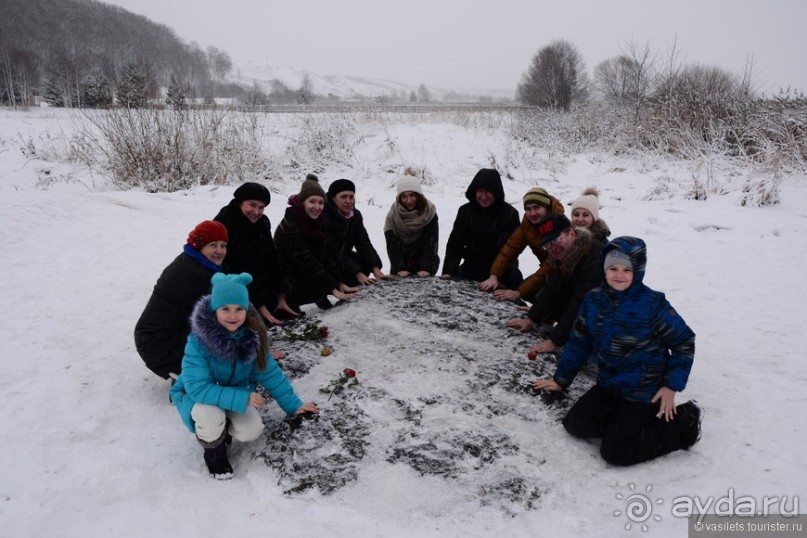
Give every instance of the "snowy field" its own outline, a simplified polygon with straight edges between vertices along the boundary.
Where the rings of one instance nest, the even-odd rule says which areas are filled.
[[[8,248],[2,263],[0,357],[2,444],[0,460],[0,530],[7,537],[142,536],[223,536],[257,533],[287,536],[686,536],[687,521],[671,513],[674,498],[721,499],[729,495],[781,499],[807,513],[807,434],[803,330],[807,327],[807,177],[787,177],[781,185],[781,204],[762,208],[740,207],[739,188],[701,202],[685,199],[693,176],[733,186],[743,173],[718,161],[691,163],[592,154],[523,156],[499,128],[478,129],[440,121],[369,124],[347,162],[322,164],[317,171],[324,186],[343,176],[357,183],[357,204],[384,262],[383,218],[394,197],[394,176],[404,165],[427,166],[431,179],[423,190],[439,209],[442,254],[464,191],[476,171],[495,162],[512,176],[504,181],[508,200],[522,213],[521,194],[540,185],[568,205],[590,184],[600,188],[601,215],[615,235],[637,235],[648,242],[647,285],[664,292],[697,335],[696,356],[688,387],[676,400],[696,399],[705,410],[703,439],[691,450],[625,469],[603,463],[594,444],[570,438],[557,420],[588,381],[583,374],[566,401],[548,401],[525,390],[523,384],[553,367],[551,357],[528,362],[525,348],[538,337],[518,336],[502,326],[517,310],[459,282],[426,280],[389,283],[363,290],[356,300],[325,312],[308,309],[308,320],[330,327],[324,342],[290,342],[276,329],[274,346],[290,353],[285,366],[300,396],[322,406],[319,420],[288,422],[274,403],[266,410],[267,436],[232,450],[235,479],[220,483],[207,476],[199,447],[167,400],[167,384],[146,370],[134,348],[132,331],[160,272],[178,254],[189,230],[228,203],[236,184],[164,194],[117,190],[100,174],[64,157],[73,124],[68,112],[40,109],[27,112],[0,111],[0,242]],[[308,169],[303,169],[268,184],[274,196],[266,212],[275,227]],[[359,386],[329,399],[318,390],[347,366],[358,370]],[[639,492],[652,502],[647,519],[630,521],[625,498]],[[276,129],[274,161],[283,164],[283,131]],[[519,259],[525,272],[535,270],[536,260],[527,252]],[[323,344],[333,346],[332,356],[319,355]]]

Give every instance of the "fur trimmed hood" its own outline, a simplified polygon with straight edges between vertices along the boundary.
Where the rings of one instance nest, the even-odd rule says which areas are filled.
[[[210,295],[206,295],[196,303],[190,317],[191,331],[199,340],[202,345],[219,361],[231,363],[237,362],[249,364],[256,360],[260,340],[259,335],[243,326],[233,336],[217,322],[215,311],[211,310]]]
[[[605,221],[602,218],[595,220],[589,230],[596,238],[604,243],[608,241],[608,237],[611,235],[611,231],[609,227]]]

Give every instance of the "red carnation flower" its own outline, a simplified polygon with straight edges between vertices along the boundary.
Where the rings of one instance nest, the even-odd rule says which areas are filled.
[[[343,372],[348,378],[352,378],[356,377],[356,371],[350,368],[347,368],[343,370]]]

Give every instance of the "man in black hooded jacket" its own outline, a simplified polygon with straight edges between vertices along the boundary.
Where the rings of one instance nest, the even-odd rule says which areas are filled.
[[[442,276],[454,276],[481,282],[489,277],[492,264],[502,247],[519,224],[518,211],[504,200],[504,190],[499,172],[494,169],[482,169],[475,175],[464,196],[470,201],[459,208],[446,248]],[[523,279],[516,260],[502,275],[499,280],[502,285],[511,289],[516,288]]]

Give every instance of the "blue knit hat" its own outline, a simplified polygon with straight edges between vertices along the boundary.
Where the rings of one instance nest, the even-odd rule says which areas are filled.
[[[247,310],[249,306],[249,298],[247,286],[253,279],[249,273],[231,274],[215,273],[211,280],[212,285],[211,298],[211,310],[216,310],[224,305],[235,304],[241,306]]]

